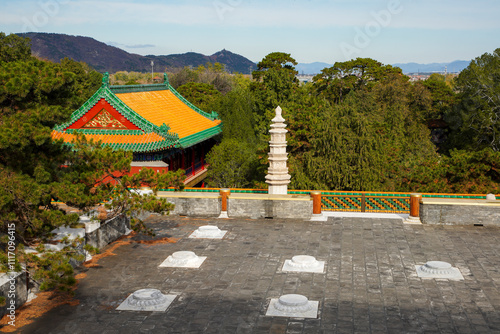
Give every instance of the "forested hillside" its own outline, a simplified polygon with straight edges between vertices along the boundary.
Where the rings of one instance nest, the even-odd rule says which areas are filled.
[[[77,61],[84,62],[97,71],[113,73],[121,71],[151,72],[151,61],[155,62],[153,71],[159,72],[172,71],[188,66],[196,67],[208,63],[219,63],[224,65],[229,72],[250,73],[255,67],[255,63],[244,57],[224,49],[209,56],[194,52],[189,52],[181,54],[159,55],[150,55],[144,56],[127,52],[121,49],[101,42],[89,37],[52,33],[39,33],[31,32],[17,35],[26,38],[30,38],[32,54],[36,57],[58,63],[62,59],[67,58]]]
[[[433,74],[428,80],[414,83],[398,68],[382,64],[376,60],[363,58],[337,63],[315,76],[312,83],[300,84],[296,78],[295,61],[290,54],[276,52],[268,55],[260,62],[252,78],[217,76],[217,80],[206,80],[216,77],[213,69],[187,69],[172,78],[173,82],[181,77],[191,83],[178,87],[186,97],[203,108],[217,111],[225,122],[221,143],[210,152],[209,160],[211,164],[209,185],[217,187],[266,187],[264,180],[267,166],[268,132],[275,107],[280,105],[289,130],[288,137],[289,166],[292,176],[291,189],[445,192],[458,193],[500,193],[500,121],[499,99],[500,83],[495,79],[500,73],[500,48],[492,54],[486,54],[476,59],[453,82],[439,74]]]

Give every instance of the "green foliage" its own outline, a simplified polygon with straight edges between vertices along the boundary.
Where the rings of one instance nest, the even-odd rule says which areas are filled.
[[[226,94],[227,92],[231,91],[234,85],[233,76],[232,76],[226,72],[223,65],[219,63],[211,64],[213,63],[208,63],[204,66],[200,65],[195,70],[189,67],[185,67],[181,70],[170,77],[170,84],[176,89],[188,83],[198,83],[211,85],[222,94]]]
[[[336,104],[323,113],[314,126],[315,137],[311,140],[312,148],[304,154],[305,162],[300,180],[311,180],[307,188],[347,190],[393,191],[400,188],[403,181],[399,172],[400,168],[415,161],[421,161],[435,155],[434,148],[429,139],[429,132],[410,107],[409,98],[411,90],[409,84],[402,78],[393,75],[392,79],[373,87],[372,92],[362,91],[350,92],[342,103]]]
[[[257,70],[251,73],[255,81],[252,86],[254,93],[261,102],[259,106],[260,110],[269,110],[275,108],[290,98],[295,88],[298,87],[298,80],[296,76],[298,73],[295,69],[294,65],[298,65],[296,61],[290,54],[279,52],[275,52],[267,55],[262,61],[257,64]]]
[[[220,97],[221,93],[215,89],[213,85],[204,83],[197,83],[191,82],[183,85],[177,88],[177,90],[182,96],[202,110],[208,110],[210,104]]]
[[[154,170],[143,168],[140,172],[132,175],[123,174],[117,177],[116,171],[108,176],[114,179],[113,196],[110,202],[106,204],[106,207],[111,210],[111,217],[124,214],[131,218],[131,226],[133,230],[140,232],[146,232],[152,235],[152,231],[147,229],[143,221],[138,218],[143,212],[151,212],[166,215],[175,207],[164,198],[160,198],[156,196],[158,190],[173,187],[180,190],[184,189],[184,183],[185,175],[183,170],[179,170],[175,172],[157,173]],[[130,189],[137,189],[145,185],[154,193],[147,195],[140,194]]]
[[[277,52],[267,55],[258,65],[258,69],[253,74],[255,81],[234,90],[224,98],[215,101],[213,109],[219,111],[224,123],[224,140],[233,138],[250,145],[259,162],[251,165],[254,170],[248,184],[259,184],[267,166],[268,134],[275,107],[281,105],[289,131],[287,135],[289,158],[289,168],[293,178],[289,188],[302,189],[369,190],[374,191],[424,191],[412,172],[446,160],[450,167],[446,178],[438,169],[426,170],[432,181],[428,188],[438,192],[448,191],[453,192],[478,190],[481,183],[495,190],[493,171],[483,174],[460,172],[463,164],[456,154],[451,156],[438,156],[426,125],[431,121],[444,119],[455,127],[462,122],[456,111],[457,100],[463,103],[452,89],[451,76],[432,75],[426,82],[411,83],[400,69],[366,58],[360,58],[336,64],[315,77],[313,84],[298,85],[295,77],[294,60],[289,54]],[[476,158],[482,161],[482,167],[472,168],[477,171],[488,166],[495,170],[496,160]],[[474,142],[462,131],[448,143],[448,147],[456,146],[456,138],[466,139],[470,143]],[[456,80],[457,88],[464,92],[460,80]],[[497,84],[488,81],[484,84],[490,88]],[[462,185],[468,177],[470,188]],[[494,68],[489,68],[489,73],[496,73]],[[491,57],[484,63],[493,63]]]
[[[419,164],[414,164],[403,170],[406,186],[404,191],[432,192],[447,193],[478,193],[483,194],[492,193],[496,194],[500,193],[500,152],[496,152],[489,148],[482,149],[484,150],[474,152],[462,150],[454,150],[450,152],[450,156],[442,156],[427,160]]]
[[[30,273],[30,278],[38,284],[41,291],[57,288],[64,291],[69,291],[70,287],[76,283],[73,267],[71,261],[83,261],[85,256],[77,251],[84,239],[76,238],[70,242],[66,239],[62,240],[66,245],[61,251],[53,251],[47,250],[43,244],[39,245],[36,249],[38,253],[27,253],[23,254],[24,260],[26,261],[27,269]]]
[[[134,80],[130,80],[126,82],[125,85],[139,85],[140,83]]]
[[[456,98],[455,94],[449,85],[447,84],[443,75],[435,73],[430,76],[427,80],[423,81],[422,85],[427,88],[431,95],[432,103],[432,108],[426,116],[426,118],[431,119],[442,119],[444,116],[449,114],[452,110]]]
[[[110,75],[110,85],[132,85],[145,84],[149,84],[153,83],[151,72],[147,73],[137,72],[120,71]],[[161,73],[154,73],[154,77],[158,76],[162,77],[161,82],[163,82],[163,77]]]
[[[253,96],[248,89],[241,88],[243,89],[237,89],[230,92],[212,104],[212,109],[217,111],[224,125],[223,130],[223,139],[235,139],[255,145],[256,143],[255,124],[256,120],[255,119],[257,112],[255,100]]]
[[[78,108],[100,87],[101,75],[92,70],[85,64],[66,59],[56,64],[25,56],[26,43],[14,38],[14,42],[0,34],[0,49],[3,55],[17,55],[0,62],[0,234],[6,234],[9,226],[15,225],[15,239],[18,257],[23,257],[27,262],[27,270],[34,279],[38,281],[41,289],[65,288],[74,283],[72,261],[81,259],[81,255],[76,252],[77,242],[68,243],[68,247],[59,252],[46,252],[41,245],[38,251],[43,253],[38,256],[27,254],[23,256],[22,245],[40,245],[50,239],[50,232],[60,226],[74,226],[78,220],[78,215],[65,213],[54,204],[53,199],[87,212],[104,201],[112,211],[112,215],[131,215],[134,230],[146,230],[144,225],[136,216],[143,210],[165,214],[173,207],[165,200],[150,196],[142,196],[129,189],[148,185],[155,194],[158,189],[173,186],[182,189],[184,176],[182,172],[158,174],[145,168],[137,175],[128,176],[132,154],[124,151],[114,151],[109,147],[103,148],[100,143],[88,142],[83,135],[78,136],[71,149],[51,139],[51,128],[68,120],[73,110]],[[0,247],[0,258],[5,265],[5,244],[2,240]]]
[[[31,43],[29,39],[20,37],[14,34],[7,35],[0,31],[0,63],[4,62],[23,61],[28,60],[31,56]]]
[[[247,143],[234,139],[225,139],[211,150],[207,156],[207,162],[209,163],[208,172],[209,186],[214,187],[220,187],[243,188],[251,185],[252,178],[252,174],[255,169],[254,165],[257,163],[257,158],[253,150]]]
[[[455,109],[448,114],[446,118],[452,130],[451,138],[449,146],[456,148],[461,148],[471,150],[475,150],[489,147],[496,151],[500,151],[500,49],[496,49],[492,54],[486,53],[472,61],[467,68],[463,70],[457,78],[455,88],[458,92],[458,103]]]
[[[351,90],[368,89],[378,82],[390,75],[402,75],[401,69],[386,65],[369,58],[357,58],[357,59],[344,62],[336,62],[332,67],[323,69],[320,74],[316,75],[313,79],[315,88],[318,94],[333,102],[342,102],[343,100]]]

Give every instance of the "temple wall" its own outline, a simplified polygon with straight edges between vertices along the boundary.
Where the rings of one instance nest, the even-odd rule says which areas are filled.
[[[420,212],[420,218],[423,224],[458,225],[472,225],[495,226],[500,226],[500,201],[448,199],[429,199],[425,198],[421,200],[419,214]]]

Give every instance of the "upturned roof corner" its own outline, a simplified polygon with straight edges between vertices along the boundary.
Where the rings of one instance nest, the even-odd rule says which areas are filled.
[[[164,83],[158,84],[113,86],[109,85],[109,75],[106,71],[103,76],[101,87],[78,109],[73,112],[69,121],[54,127],[53,139],[62,139],[70,145],[73,138],[77,133],[81,133],[90,138],[101,141],[103,145],[135,152],[150,152],[168,149],[174,147],[184,149],[217,135],[222,132],[222,125],[218,114],[213,111],[209,113],[203,111],[192,104],[181,95],[169,84],[168,75],[164,72]]]

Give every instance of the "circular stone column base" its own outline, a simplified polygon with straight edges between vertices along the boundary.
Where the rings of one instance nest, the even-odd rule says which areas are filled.
[[[319,266],[320,264],[315,258],[315,257],[307,255],[296,255],[298,256],[293,256],[289,264],[293,267],[306,269],[307,268],[314,268]]]
[[[417,275],[423,278],[435,278],[452,279],[456,279],[463,280],[464,279],[458,268],[452,267],[453,266],[449,263],[441,261],[429,261],[423,265],[416,265]]]
[[[199,268],[206,258],[207,257],[201,257],[197,256],[194,252],[190,251],[177,251],[171,255],[158,266],[161,267],[169,267],[192,268]]]
[[[163,295],[160,290],[148,288],[149,289],[141,289],[136,291],[127,297],[127,299],[118,306],[115,310],[142,311],[165,311],[176,297],[176,295]]]
[[[296,294],[287,294],[283,295],[276,299],[272,299],[265,316],[281,316],[285,317],[306,318],[317,318],[319,302],[315,301],[309,301],[307,297],[302,295]]]
[[[205,226],[201,226],[190,235],[189,238],[205,238],[218,239],[222,239],[226,233],[227,231],[220,230],[217,226],[209,225],[203,225]]]
[[[282,271],[308,272],[319,273],[323,273],[324,269],[325,261],[317,261],[314,256],[304,255],[297,255],[293,256],[291,260],[286,260],[283,266]]]
[[[190,251],[177,251],[167,258],[168,261],[174,264],[183,265],[187,264],[189,262],[197,261],[198,257],[194,252]]]

